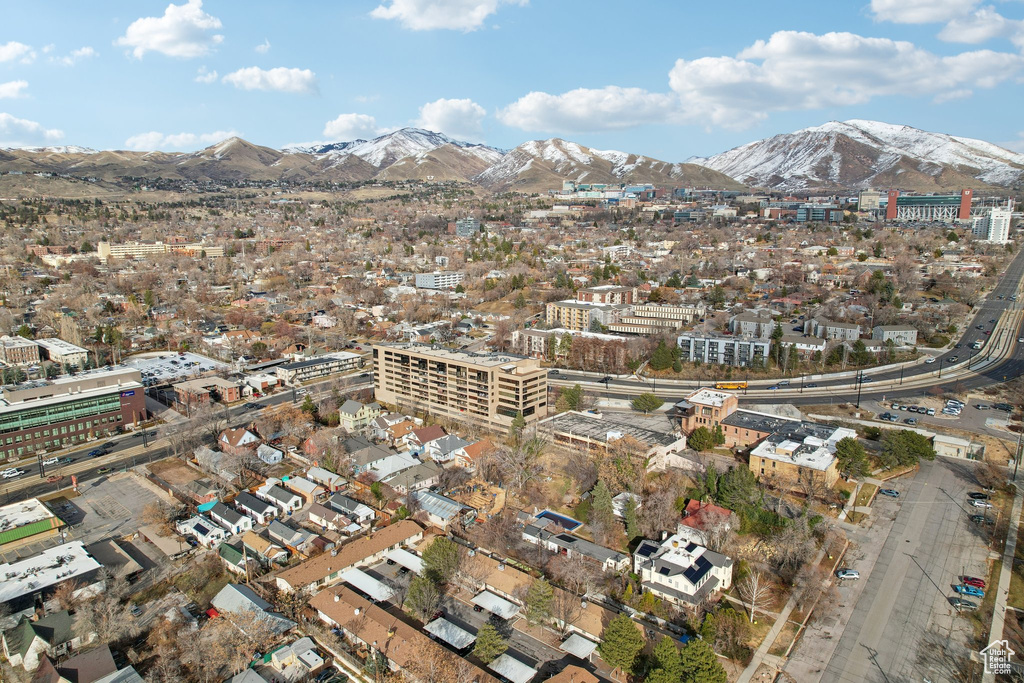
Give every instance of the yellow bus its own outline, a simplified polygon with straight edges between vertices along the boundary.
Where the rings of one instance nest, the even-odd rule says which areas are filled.
[[[731,390],[746,389],[749,384],[745,381],[720,381],[715,384],[715,389],[726,390]]]

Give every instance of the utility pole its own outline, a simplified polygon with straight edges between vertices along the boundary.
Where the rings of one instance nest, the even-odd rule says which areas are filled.
[[[863,371],[860,371],[857,377],[857,397],[856,406],[858,410],[860,408],[861,398],[861,393],[863,382]]]

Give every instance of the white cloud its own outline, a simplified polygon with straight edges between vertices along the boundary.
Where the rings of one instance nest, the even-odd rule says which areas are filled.
[[[210,33],[222,27],[221,20],[202,11],[202,0],[188,0],[185,5],[168,5],[162,17],[144,17],[138,19],[128,26],[124,36],[118,38],[114,44],[132,48],[132,54],[137,58],[142,58],[147,51],[155,51],[172,57],[191,58],[206,55],[217,45],[223,41],[223,35]]]
[[[325,124],[323,135],[332,141],[350,141],[358,139],[371,139],[380,134],[381,130],[378,126],[373,116],[363,114],[351,113],[341,115]]]
[[[17,98],[22,96],[22,91],[28,87],[28,82],[23,80],[0,83],[0,99],[11,98]]]
[[[264,42],[254,47],[254,49],[257,53],[262,54],[266,54],[270,50],[271,46],[268,39],[265,39]]]
[[[65,66],[73,66],[78,62],[84,59],[88,59],[98,56],[97,50],[89,46],[84,46],[84,47],[74,50],[68,55],[58,60],[58,63]]]
[[[735,57],[713,57],[688,61],[679,59],[670,72],[670,86],[679,96],[684,117],[688,120],[732,127],[743,127],[767,116],[770,111],[803,110],[863,104],[879,96],[932,96],[975,88],[990,88],[1015,75],[1024,65],[1024,59],[1019,55],[983,50],[948,56],[939,56],[905,41],[865,37],[849,33],[816,34],[790,31],[780,31],[742,51]]]
[[[255,67],[249,67],[240,69],[224,76],[222,81],[233,85],[237,88],[245,90],[259,90],[306,94],[315,93],[318,89],[317,80],[313,71],[305,69],[278,67],[266,70]]]
[[[218,73],[216,70],[208,71],[205,66],[200,66],[197,72],[197,75],[194,80],[199,83],[208,84],[216,82],[218,78]]]
[[[236,137],[242,135],[234,130],[228,131],[217,131],[201,134],[189,133],[165,134],[155,131],[139,134],[128,138],[125,142],[126,149],[140,151],[150,151],[159,150],[163,151],[180,150],[190,150],[211,145],[231,137]]]
[[[482,121],[486,114],[486,110],[478,104],[469,99],[440,99],[423,105],[420,109],[420,116],[415,124],[421,128],[442,133],[461,140],[478,141],[482,139]]]
[[[983,7],[968,15],[951,19],[939,33],[938,37],[943,40],[949,42],[976,44],[999,38],[1007,38],[1020,48],[1024,48],[1024,21],[1008,19],[997,12],[994,7]]]
[[[30,63],[35,59],[36,54],[31,47],[22,43],[14,41],[10,41],[5,44],[0,44],[0,63],[10,61],[19,60],[23,63]]]
[[[60,140],[64,135],[63,131],[56,129],[47,129],[39,123],[24,119],[20,119],[6,113],[0,113],[0,147],[21,147],[52,143]]]
[[[528,0],[389,0],[389,5],[382,4],[369,13],[374,18],[399,21],[403,27],[412,30],[426,30],[445,29],[471,31],[481,28],[488,16],[497,12],[500,5],[505,4],[526,5]]]
[[[45,54],[49,54],[54,51],[56,46],[52,43],[47,45],[42,48],[42,52]]]
[[[560,95],[553,95],[542,92],[531,92],[499,112],[497,117],[505,124],[525,130],[546,131],[569,133],[620,129],[650,123],[661,123],[672,119],[678,109],[678,99],[670,94],[652,93],[640,88],[626,88],[613,86],[597,89],[576,89]]]
[[[979,0],[871,0],[870,8],[877,20],[898,23],[914,24],[931,23],[942,23],[970,12]]]

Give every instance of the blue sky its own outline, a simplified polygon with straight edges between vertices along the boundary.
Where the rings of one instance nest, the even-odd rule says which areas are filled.
[[[618,149],[672,161],[714,153],[757,139],[837,119],[866,118],[987,140],[1024,151],[1024,1],[1009,0],[867,0],[863,2],[703,3],[676,0],[592,1],[566,0],[352,0],[293,3],[262,1],[64,2],[0,0],[0,146],[71,144],[104,149],[196,150],[235,133],[264,146],[366,137],[409,125],[509,149],[529,139],[564,137],[598,149]]]

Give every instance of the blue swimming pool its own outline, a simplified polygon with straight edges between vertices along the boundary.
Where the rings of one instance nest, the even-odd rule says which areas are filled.
[[[560,526],[567,531],[573,531],[582,525],[582,522],[566,516],[547,510],[545,510],[537,515],[538,519],[544,519]]]

